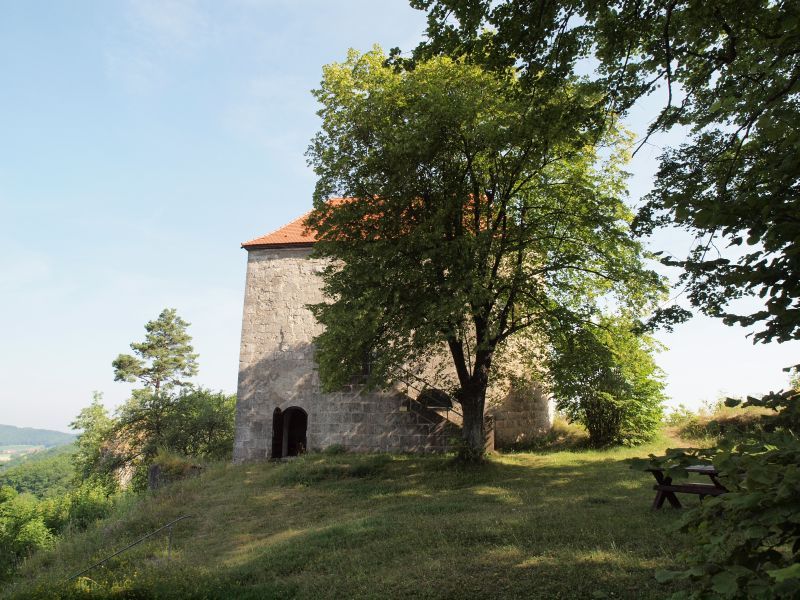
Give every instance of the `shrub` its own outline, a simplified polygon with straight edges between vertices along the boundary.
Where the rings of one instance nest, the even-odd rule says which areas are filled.
[[[11,488],[5,487],[0,489],[0,580],[9,577],[14,571],[20,561],[38,548],[49,547],[52,543],[53,537],[37,510],[37,501],[35,497],[29,494],[19,494]]]
[[[712,442],[723,437],[742,439],[755,434],[766,426],[771,426],[769,417],[772,411],[766,408],[757,406],[727,406],[724,399],[712,403],[706,403],[705,407],[697,413],[691,411],[682,405],[672,412],[665,418],[664,423],[668,426],[674,427],[682,438],[692,440],[706,440]]]
[[[149,467],[148,474],[148,488],[155,489],[172,482],[181,480],[200,473],[203,467],[193,460],[174,452],[161,448]]]
[[[109,515],[115,503],[115,497],[110,495],[103,486],[88,483],[69,494],[69,504],[67,525],[79,529],[84,529],[90,524]]]
[[[698,414],[692,411],[681,403],[678,407],[665,414],[663,420],[664,425],[671,427],[675,427],[680,428],[694,421],[698,418]]]
[[[573,449],[584,447],[588,444],[588,434],[584,426],[578,423],[570,422],[563,414],[557,413],[553,419],[551,427],[547,432],[539,436],[534,436],[513,444],[507,450],[513,452],[536,451],[552,451]]]
[[[81,530],[87,527],[91,523],[108,515],[114,506],[115,498],[106,488],[92,481],[87,481],[77,488],[65,494],[46,499],[38,503],[36,510],[50,531],[54,534],[59,534],[68,528]]]
[[[0,486],[6,485],[13,488],[20,493],[30,493],[38,497],[53,496],[66,492],[72,487],[73,471],[72,462],[75,451],[75,446],[71,444],[37,453],[11,467],[0,470]]]
[[[14,541],[14,546],[20,550],[22,550],[21,554],[28,554],[35,549],[41,549],[53,547],[55,537],[47,527],[41,517],[38,517],[25,522],[20,526]]]
[[[57,536],[70,529],[84,529],[92,522],[108,515],[113,507],[114,499],[103,486],[88,482],[70,492],[40,500],[30,494],[19,494],[10,487],[0,487],[0,580],[13,574],[19,562],[37,550],[49,548],[55,543]]]
[[[550,369],[557,406],[571,421],[583,424],[588,429],[590,445],[601,446],[616,443],[635,445],[652,439],[661,423],[662,416],[663,386],[661,374],[651,354],[659,347],[651,337],[635,333],[632,323],[621,317],[605,317],[596,325],[582,325],[571,332],[561,333],[553,340],[553,350],[550,361]]]

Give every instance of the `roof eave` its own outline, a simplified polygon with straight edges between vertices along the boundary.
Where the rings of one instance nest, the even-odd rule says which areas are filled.
[[[286,243],[266,243],[262,244],[254,243],[242,243],[240,247],[248,251],[254,250],[271,249],[280,249],[303,248],[310,248],[314,246],[315,242],[290,242]]]

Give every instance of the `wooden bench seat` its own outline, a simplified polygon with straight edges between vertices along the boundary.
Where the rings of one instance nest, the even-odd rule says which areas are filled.
[[[684,483],[682,484],[657,484],[653,486],[653,489],[659,491],[697,494],[703,496],[707,495],[712,496],[720,495],[726,491],[713,484],[693,483]]]

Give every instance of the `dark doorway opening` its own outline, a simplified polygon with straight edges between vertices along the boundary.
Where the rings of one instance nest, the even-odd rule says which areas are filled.
[[[300,407],[290,407],[283,411],[277,407],[273,413],[272,458],[280,458],[299,455],[305,452],[307,447],[307,413]]]

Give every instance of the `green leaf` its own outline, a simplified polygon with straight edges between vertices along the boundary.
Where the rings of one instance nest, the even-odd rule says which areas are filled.
[[[686,576],[683,572],[679,571],[661,570],[657,570],[655,574],[656,580],[660,583],[666,583],[679,580],[682,580],[686,578]]]
[[[739,589],[737,582],[737,576],[729,571],[723,571],[712,576],[712,589],[723,596],[732,597],[736,595]]]
[[[792,579],[800,579],[800,563],[797,563],[785,568],[767,571],[770,577],[779,582],[786,581]]]

